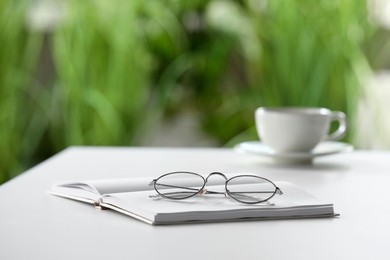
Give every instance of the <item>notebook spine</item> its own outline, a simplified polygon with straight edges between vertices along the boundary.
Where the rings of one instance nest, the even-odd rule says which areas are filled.
[[[93,204],[95,208],[101,210],[105,209],[102,205],[102,198],[99,198],[98,201],[94,202],[94,204]]]

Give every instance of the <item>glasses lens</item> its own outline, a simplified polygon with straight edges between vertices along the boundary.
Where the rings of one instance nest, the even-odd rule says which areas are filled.
[[[155,188],[158,193],[165,197],[172,199],[183,199],[188,198],[197,194],[203,187],[205,182],[202,176],[195,173],[187,172],[172,172],[174,173],[169,173],[162,176],[156,180],[155,184]]]
[[[276,192],[276,186],[270,181],[266,179],[257,176],[249,175],[243,175],[241,176],[233,177],[228,181],[226,185],[227,193],[234,199],[240,202],[251,204],[254,204],[266,201],[273,197]]]

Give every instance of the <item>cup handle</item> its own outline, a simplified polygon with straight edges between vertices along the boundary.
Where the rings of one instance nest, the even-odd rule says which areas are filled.
[[[338,121],[339,125],[338,129],[334,132],[327,136],[326,140],[330,141],[334,141],[340,139],[345,136],[347,128],[347,125],[346,116],[343,112],[337,111],[333,111],[331,117],[331,122],[334,121]]]

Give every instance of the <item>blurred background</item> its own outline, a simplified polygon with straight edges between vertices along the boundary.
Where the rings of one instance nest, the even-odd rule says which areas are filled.
[[[257,139],[253,115],[258,106],[318,106],[343,111],[348,115],[350,130],[344,141],[352,143],[357,149],[390,149],[390,3],[385,0],[211,0],[161,0],[157,1],[127,0],[0,0],[0,184],[67,147],[74,145],[135,146],[198,146],[231,147],[240,142]]]

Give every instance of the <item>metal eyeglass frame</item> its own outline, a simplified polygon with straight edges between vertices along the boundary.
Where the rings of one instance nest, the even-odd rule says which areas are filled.
[[[197,173],[186,171],[176,171],[174,172],[166,173],[157,178],[152,180],[149,184],[149,186],[153,186],[158,195],[151,195],[152,198],[158,197],[162,197],[174,200],[181,200],[185,199],[201,194],[224,194],[226,198],[227,196],[241,203],[250,204],[256,204],[266,202],[276,195],[274,194],[282,195],[283,193],[281,189],[277,187],[275,183],[270,180],[260,176],[247,174],[239,175],[234,176],[228,179],[227,176],[222,173],[218,172],[212,172],[205,178],[201,175]],[[265,199],[251,202],[238,199],[236,196],[229,191],[228,186],[229,182],[237,178],[241,178],[242,177],[251,177],[256,178],[269,183],[273,185],[275,189],[273,192],[263,192],[266,193],[273,193]],[[158,180],[167,176],[171,175],[173,174],[191,174],[199,177],[203,179],[203,185],[198,189],[187,187],[183,187],[174,185],[164,184],[158,184]],[[208,191],[205,187],[209,178],[214,175],[222,176],[225,180],[225,192]],[[159,191],[155,184],[159,185],[164,186],[168,188],[180,188],[195,191],[187,196],[178,198],[169,196]]]

